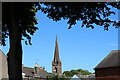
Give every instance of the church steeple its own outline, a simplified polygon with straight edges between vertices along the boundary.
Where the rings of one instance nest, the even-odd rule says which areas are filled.
[[[52,72],[56,75],[61,75],[62,69],[61,64],[62,66],[62,64],[59,57],[59,52],[58,43],[58,39],[56,35],[55,49],[54,54],[54,58],[52,62]]]
[[[55,47],[54,58],[54,62],[59,61],[60,61],[59,54],[58,41],[57,35],[56,37]]]

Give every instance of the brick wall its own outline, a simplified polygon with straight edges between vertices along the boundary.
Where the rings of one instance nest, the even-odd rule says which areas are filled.
[[[97,80],[120,80],[120,67],[112,67],[110,68],[103,68],[97,69],[99,68],[95,69],[96,79]]]

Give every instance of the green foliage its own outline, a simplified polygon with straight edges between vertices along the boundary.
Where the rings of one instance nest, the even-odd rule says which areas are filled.
[[[115,12],[110,9],[112,8],[108,6],[111,6],[115,8],[120,9],[120,2],[117,3],[113,2],[115,3],[107,2],[96,2],[92,3],[88,2],[84,2],[74,3],[65,2],[63,3],[42,3],[47,6],[46,7],[42,7],[41,10],[41,11],[45,13],[49,19],[53,19],[53,21],[60,21],[61,19],[68,20],[67,24],[69,24],[68,30],[69,29],[73,26],[71,25],[75,25],[77,22],[78,21],[82,22],[81,28],[82,27],[90,28],[94,29],[95,25],[94,27],[93,24],[100,25],[98,26],[103,26],[104,28],[104,30],[108,30],[108,28],[111,24],[112,25],[116,27],[119,27],[120,26],[120,22],[117,22],[117,20],[114,21],[109,18],[109,16],[114,15],[115,15]]]
[[[87,70],[83,70],[85,71],[81,72],[81,75],[86,75],[93,74]]]
[[[118,9],[120,9],[120,2],[95,2],[93,3],[87,2],[71,3],[67,2],[59,3],[48,3],[40,2],[42,3],[37,2],[33,2],[27,3],[23,2],[21,3],[16,2],[12,3],[11,3],[6,2],[2,3],[2,38],[2,45],[5,45],[5,38],[8,38],[9,34],[10,26],[11,25],[10,20],[12,20],[10,12],[10,10],[13,10],[14,17],[16,18],[16,24],[19,25],[15,27],[20,27],[22,31],[23,32],[18,34],[22,34],[22,36],[21,40],[25,40],[25,43],[31,45],[31,35],[33,35],[38,28],[38,27],[34,26],[37,24],[36,13],[39,10],[44,13],[48,15],[46,16],[50,19],[53,19],[53,21],[60,21],[61,19],[68,20],[67,24],[69,24],[68,30],[69,29],[79,21],[82,22],[81,28],[82,27],[90,28],[94,29],[95,26],[92,25],[94,24],[105,27],[104,28],[104,30],[108,30],[108,28],[111,24],[111,26],[115,26],[117,29],[120,25],[120,20],[118,23],[115,19],[114,21],[109,18],[110,17],[108,16],[115,15],[115,12],[111,10],[111,8],[112,7]],[[44,6],[41,5],[45,4],[44,5]],[[112,6],[110,7],[108,6]]]
[[[95,74],[95,72],[92,73]]]
[[[64,71],[63,74],[67,77],[72,77],[73,75],[74,74],[70,71]]]
[[[71,72],[73,75],[78,74],[78,71],[76,70],[71,70]]]
[[[82,69],[77,69],[78,72],[84,72],[84,70]]]
[[[20,27],[20,29],[22,33],[18,33],[23,35],[21,36],[23,36],[21,40],[25,40],[26,45],[27,44],[31,44],[31,36],[29,35],[33,35],[38,28],[39,27],[34,26],[39,23],[37,23],[36,15],[35,17],[37,10],[38,12],[38,8],[35,8],[39,5],[36,3],[22,3],[16,2],[12,3],[4,2],[6,3],[2,3],[2,14],[3,12],[2,17],[2,45],[5,45],[5,37],[6,39],[9,35],[9,31],[11,27],[10,27],[12,23],[9,22],[13,19],[12,18],[11,15],[13,13],[16,20],[16,22],[14,22],[18,25],[14,27]],[[11,14],[10,12],[10,10],[12,10]],[[26,41],[25,39],[26,37]]]
[[[76,70],[66,71],[63,72],[63,74],[67,77],[72,77],[74,75],[86,75],[93,74],[87,70],[79,69]]]
[[[59,75],[55,75],[53,76],[49,76],[48,75],[47,80],[67,80],[64,75],[58,76]]]

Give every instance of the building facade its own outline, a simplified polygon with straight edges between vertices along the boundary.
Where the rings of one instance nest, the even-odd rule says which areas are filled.
[[[25,67],[23,66],[22,68],[23,72],[22,70],[22,75],[24,79],[31,79],[29,80],[33,79],[34,80],[34,79],[47,80],[45,79],[49,76],[53,76],[51,74],[46,71],[44,67],[39,67],[37,63],[34,67],[34,68],[29,67]]]
[[[3,78],[8,78],[8,74],[7,61],[7,57],[0,49],[0,80]]]
[[[22,65],[22,75],[25,80],[27,79],[27,80],[31,79],[29,80],[37,78],[42,78],[42,80],[46,80],[44,79],[48,77],[48,76],[52,76],[53,74],[47,72],[44,67],[39,67],[37,64],[33,67],[35,68],[28,67],[24,67],[26,66]],[[0,49],[0,80],[7,80],[5,79],[9,78],[8,73],[8,68],[7,61],[7,57]]]
[[[96,67],[95,66],[95,71],[96,77],[95,75],[96,79],[97,80],[120,80],[120,50],[115,50],[111,51]]]
[[[62,62],[60,61],[59,54],[58,42],[58,38],[56,36],[55,49],[54,54],[54,58],[52,62],[52,73],[56,75],[61,75],[62,73]]]
[[[54,54],[54,58],[52,62],[52,73],[48,73],[47,70],[46,72],[44,68],[38,67],[37,63],[34,68],[28,67],[24,67],[22,64],[22,74],[23,78],[36,78],[34,77],[39,78],[46,78],[47,76],[56,75],[61,75],[62,73],[62,64],[60,60],[59,54],[58,41],[57,37],[56,36],[55,49]],[[8,78],[8,68],[7,61],[7,57],[0,49],[0,80],[4,78]]]

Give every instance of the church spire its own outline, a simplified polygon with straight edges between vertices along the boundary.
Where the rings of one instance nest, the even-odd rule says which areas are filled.
[[[54,58],[54,62],[59,61],[60,61],[59,54],[58,41],[57,35],[56,37],[55,47]]]
[[[62,71],[62,64],[59,57],[59,52],[58,43],[58,39],[56,35],[55,49],[54,54],[54,58],[52,62],[52,72],[56,75],[61,75]]]

